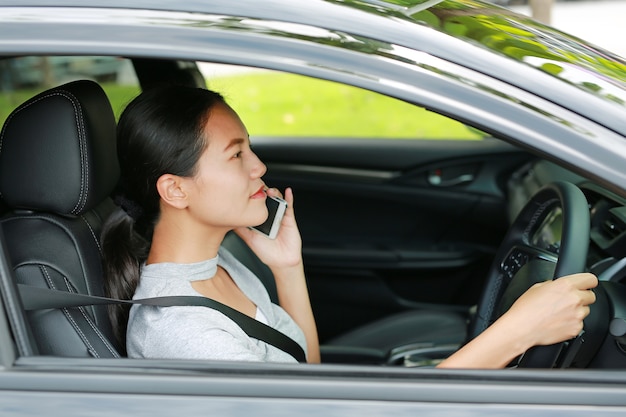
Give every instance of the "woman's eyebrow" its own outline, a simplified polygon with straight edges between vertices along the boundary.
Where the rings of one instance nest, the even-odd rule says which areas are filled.
[[[228,151],[231,148],[237,145],[244,143],[246,140],[247,139],[240,138],[237,138],[230,140],[226,147],[225,146],[224,151]]]

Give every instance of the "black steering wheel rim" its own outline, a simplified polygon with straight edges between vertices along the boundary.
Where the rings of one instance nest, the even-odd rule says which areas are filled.
[[[585,271],[589,240],[589,230],[590,218],[587,200],[581,190],[573,184],[566,182],[555,182],[545,186],[537,192],[523,208],[507,232],[490,268],[485,286],[474,317],[470,325],[468,334],[470,339],[476,337],[496,320],[502,312],[498,311],[505,291],[520,269],[514,270],[506,269],[511,257],[521,253],[523,259],[513,262],[526,264],[546,251],[533,252],[532,236],[552,210],[559,206],[562,211],[562,232],[555,267],[546,270],[555,272],[546,279],[556,279],[563,276]],[[564,344],[560,343],[555,345],[535,347],[525,353],[519,365],[525,367],[542,368],[553,367],[559,354],[563,350]]]

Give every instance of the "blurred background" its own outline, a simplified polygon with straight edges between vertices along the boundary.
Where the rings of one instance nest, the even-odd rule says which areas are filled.
[[[626,0],[493,0],[494,3],[499,4],[520,13],[531,16],[558,29],[583,39],[591,43],[615,53],[626,58],[626,44],[624,40],[624,29],[623,24],[626,20]]]

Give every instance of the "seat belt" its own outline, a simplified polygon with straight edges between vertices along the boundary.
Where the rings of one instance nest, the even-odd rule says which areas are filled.
[[[52,289],[32,286],[21,284],[17,284],[21,299],[25,310],[57,309],[93,305],[126,304],[134,304],[163,307],[176,306],[202,306],[215,309],[228,317],[241,327],[247,335],[271,345],[289,354],[299,362],[304,363],[306,359],[304,351],[298,343],[283,333],[224,304],[208,298],[199,296],[168,296],[129,300],[125,300],[74,293]]]

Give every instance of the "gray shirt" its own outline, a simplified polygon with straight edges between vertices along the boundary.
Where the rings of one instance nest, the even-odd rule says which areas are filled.
[[[211,308],[196,306],[155,307],[134,305],[130,312],[127,334],[127,351],[129,357],[138,358],[201,359],[249,361],[296,362],[293,357],[279,349],[264,342],[249,337],[238,325],[225,315]],[[190,282],[211,278],[215,275],[218,265],[224,268],[244,294],[257,306],[257,318],[262,318],[265,323],[292,338],[306,350],[306,344],[304,334],[290,316],[279,306],[272,303],[266,289],[257,277],[224,248],[220,248],[217,258],[191,264],[164,263],[145,265],[142,269],[140,281],[134,295],[134,299],[174,295],[185,296],[200,296],[192,287]]]

